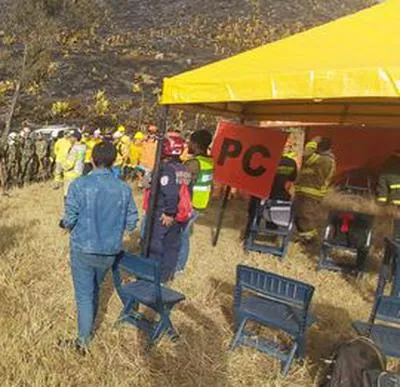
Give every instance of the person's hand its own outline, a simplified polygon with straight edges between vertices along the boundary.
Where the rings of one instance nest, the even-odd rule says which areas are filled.
[[[165,215],[167,214],[162,214],[160,218],[162,226],[169,227],[173,225],[174,221],[174,217],[170,216]]]

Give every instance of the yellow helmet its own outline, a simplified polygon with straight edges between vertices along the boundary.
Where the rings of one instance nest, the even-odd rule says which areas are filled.
[[[143,133],[144,132],[139,131],[135,133],[134,138],[136,140],[143,140],[145,137]]]
[[[126,129],[124,125],[120,124],[117,129],[118,132],[122,132],[122,133],[126,131]]]

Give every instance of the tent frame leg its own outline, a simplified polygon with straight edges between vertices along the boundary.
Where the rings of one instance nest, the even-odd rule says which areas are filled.
[[[231,186],[226,186],[225,191],[222,197],[221,196],[220,204],[217,216],[216,227],[214,231],[213,229],[212,242],[212,246],[214,247],[216,246],[218,242],[221,229],[225,212],[228,202],[231,191]]]
[[[164,140],[167,132],[167,123],[169,108],[169,106],[165,106],[160,109],[160,113],[158,127],[158,134],[156,154],[155,161],[152,174],[152,180],[150,196],[149,205],[146,216],[145,232],[144,239],[143,249],[142,253],[144,257],[149,257],[150,253],[150,248],[151,240],[153,229],[155,212],[155,208],[159,192],[159,186],[161,167],[161,159]]]

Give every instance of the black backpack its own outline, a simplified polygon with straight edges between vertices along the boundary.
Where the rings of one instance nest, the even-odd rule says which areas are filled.
[[[359,337],[342,344],[333,352],[329,359],[324,361],[326,365],[318,384],[321,387],[374,387],[378,386],[372,377],[368,377],[365,372],[374,371],[378,376],[386,370],[386,357],[378,347],[369,339],[365,337]]]

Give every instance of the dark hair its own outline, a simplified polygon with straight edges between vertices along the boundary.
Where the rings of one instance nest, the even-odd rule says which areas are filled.
[[[99,168],[111,168],[117,156],[117,152],[115,147],[112,143],[108,142],[103,142],[96,145],[93,149],[92,157],[94,165]]]
[[[62,129],[61,131],[58,132],[58,134],[57,138],[60,139],[63,137],[64,137],[65,133]]]
[[[320,142],[318,148],[319,151],[324,152],[325,152],[331,149],[331,139],[327,137],[323,137]]]
[[[199,130],[194,132],[190,137],[190,140],[194,143],[195,143],[204,150],[207,150],[210,145],[212,141],[212,134],[208,130],[202,129],[204,130]]]

